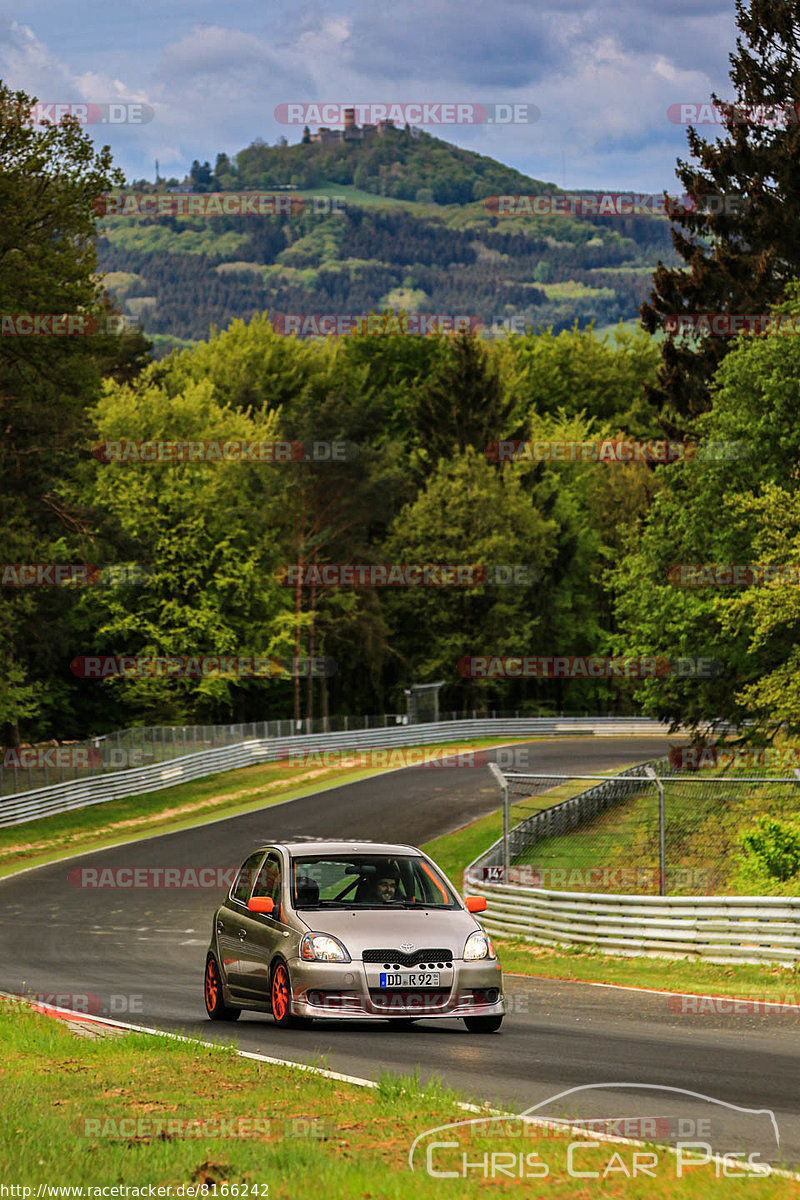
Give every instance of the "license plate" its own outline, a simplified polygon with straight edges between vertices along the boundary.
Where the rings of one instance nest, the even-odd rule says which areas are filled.
[[[380,973],[380,988],[407,988],[440,987],[440,972],[436,972],[398,973]]]

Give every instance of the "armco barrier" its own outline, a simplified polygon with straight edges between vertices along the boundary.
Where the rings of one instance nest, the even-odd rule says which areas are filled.
[[[554,945],[583,946],[622,956],[695,957],[718,963],[762,963],[793,964],[800,960],[800,898],[723,896],[671,897],[561,891],[485,881],[481,868],[502,864],[502,839],[465,868],[463,890],[486,896],[487,908],[480,921],[490,936]],[[588,819],[630,794],[632,777],[645,787],[652,782],[637,765],[565,802],[539,812],[510,831],[512,855],[551,832],[563,833],[583,819]]]
[[[718,963],[748,963],[771,962],[790,964],[800,960],[800,898],[766,897],[661,897],[551,891],[514,885],[485,884],[469,869],[464,879],[468,888],[487,897],[488,908],[480,921],[491,936],[555,945],[581,945],[620,955],[694,956]]]
[[[271,739],[253,739],[236,745],[201,751],[167,761],[53,785],[0,799],[0,828],[121,797],[161,790],[181,783],[237,768],[272,761],[281,754],[329,750],[353,750],[428,744],[487,737],[506,738],[553,736],[586,732],[595,736],[668,734],[669,726],[645,719],[634,721],[630,718],[483,718],[410,725],[345,733],[302,735]]]

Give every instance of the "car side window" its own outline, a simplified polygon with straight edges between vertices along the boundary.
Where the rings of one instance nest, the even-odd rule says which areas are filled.
[[[253,896],[272,898],[277,909],[281,899],[281,880],[282,876],[280,859],[275,853],[269,853],[258,875],[253,892]]]
[[[246,905],[248,900],[256,873],[263,857],[264,851],[258,851],[247,858],[240,869],[232,894],[232,899]]]

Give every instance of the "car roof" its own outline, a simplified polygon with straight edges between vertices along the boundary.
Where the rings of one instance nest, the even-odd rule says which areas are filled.
[[[341,854],[354,853],[365,854],[412,855],[421,856],[422,852],[416,847],[406,844],[386,843],[361,840],[341,841],[318,839],[305,839],[301,841],[283,841],[264,845],[261,849],[281,848],[291,855],[308,854]]]

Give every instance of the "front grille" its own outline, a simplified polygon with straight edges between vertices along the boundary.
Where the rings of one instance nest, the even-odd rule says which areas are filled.
[[[395,948],[387,949],[368,949],[363,951],[362,958],[363,963],[381,964],[386,970],[396,966],[413,966],[425,964],[430,970],[442,966],[452,967],[453,955],[451,950],[440,948],[423,948],[407,953]]]

